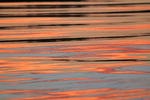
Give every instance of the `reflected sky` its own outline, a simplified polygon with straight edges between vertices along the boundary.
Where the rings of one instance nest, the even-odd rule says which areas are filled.
[[[56,0],[47,2],[45,1],[40,2],[37,0],[34,2],[25,2],[27,0],[20,2],[1,2],[0,5],[1,12],[0,13],[0,99],[3,100],[84,100],[149,100],[150,96],[150,81],[149,77],[150,71],[150,42],[149,38],[150,34],[149,30],[150,28],[149,20],[150,2],[147,0],[133,0],[135,1],[127,0],[77,0],[73,1],[63,0]]]

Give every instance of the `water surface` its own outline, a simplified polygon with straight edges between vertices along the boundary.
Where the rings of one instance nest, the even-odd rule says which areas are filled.
[[[84,100],[150,100],[150,44],[150,17],[150,4],[149,0],[87,0],[63,1],[59,0],[40,2],[36,0],[31,2],[21,1],[23,2],[1,2],[0,5],[0,77],[0,100]]]

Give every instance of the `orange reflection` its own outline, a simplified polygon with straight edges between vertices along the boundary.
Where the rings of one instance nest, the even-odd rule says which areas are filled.
[[[78,80],[88,80],[93,78],[71,78],[69,79],[61,79],[47,80],[38,81],[30,82],[26,82],[12,83],[7,83],[4,85],[15,85],[24,84],[37,83],[46,82],[50,82],[61,81],[65,81]],[[34,78],[34,80],[35,80],[35,79]],[[2,81],[3,81],[3,80],[2,79]],[[22,81],[22,80],[21,79],[21,81]]]
[[[17,90],[8,90],[0,91],[0,94],[9,93],[17,93],[22,92],[22,93],[35,92],[40,92],[47,91],[51,91],[51,89],[41,89],[37,90],[39,89],[35,90],[19,90],[15,89]]]
[[[142,9],[150,9],[150,7],[107,7],[103,9],[131,9],[129,10],[133,9],[131,10],[135,9],[139,9],[137,10]]]
[[[69,32],[28,32],[30,33],[16,35],[10,35],[12,34],[8,35],[1,35],[1,38],[5,39],[6,38],[10,38],[12,39],[15,38],[13,39],[18,38],[32,38],[43,37],[47,37],[60,36],[64,36],[64,33],[68,33]],[[66,34],[66,35],[67,35],[68,34]]]
[[[43,44],[22,44],[24,45],[17,43],[16,45],[14,44],[1,44],[0,50],[1,49],[5,49],[12,48],[16,48],[29,47],[36,47],[49,46],[53,46],[55,45],[45,44],[47,43]]]
[[[15,5],[20,6],[34,5],[55,5],[60,4],[58,5],[63,4],[67,5],[65,4],[73,5],[71,4],[75,5],[74,4],[80,5],[85,4],[83,5],[88,4],[98,4],[98,2],[76,2],[72,1],[68,2],[63,2],[59,1],[61,2],[18,2],[12,3],[14,2],[8,3],[10,2],[6,3],[2,3],[4,2],[0,3],[1,6],[17,6]],[[90,0],[88,0],[88,1],[89,1]]]
[[[135,74],[146,73],[150,73],[150,72],[140,71],[115,71],[114,69],[106,68],[97,68],[97,71],[101,73],[111,73],[120,74],[124,74],[128,73],[131,74]]]
[[[16,18],[12,19],[2,19],[1,18],[0,23],[8,23],[6,24],[13,23],[23,23],[21,24],[25,23],[29,23],[28,24],[33,22],[37,23],[41,22],[45,23],[43,22],[51,22],[56,20],[60,20],[62,18],[20,18],[14,19]]]
[[[134,49],[134,45],[150,45],[150,42],[145,40],[146,41],[141,40],[137,40],[137,42],[133,42],[129,40],[128,40],[129,42],[124,41],[120,40],[120,41],[116,41],[117,43],[108,43],[109,44],[103,43],[94,43],[86,45],[85,44],[75,45],[71,45],[67,47],[60,47],[46,48],[42,48],[40,47],[47,46],[60,46],[60,45],[49,45],[51,44],[45,45],[46,44],[41,45],[35,44],[37,45],[32,44],[28,44],[20,45],[21,44],[16,45],[12,44],[2,45],[1,48],[0,53],[7,54],[33,54],[50,53],[63,53],[80,52],[84,52],[86,53],[81,54],[76,54],[71,57],[73,58],[86,58],[83,56],[92,56],[90,57],[85,57],[88,58],[92,58],[94,55],[95,59],[96,57],[103,58],[116,59],[120,58],[123,59],[129,58],[127,59],[134,58],[147,58],[147,56],[140,55],[138,56],[132,56],[130,55],[143,54],[149,54],[150,52],[150,50],[149,49],[135,48]],[[35,46],[39,46],[39,48],[31,49],[12,50],[2,50],[6,48],[11,48],[30,47],[37,47]],[[96,53],[91,53],[94,52],[95,51],[106,51],[103,53],[104,52]],[[118,47],[121,46],[132,46],[133,44],[133,47]],[[90,53],[87,53],[86,52],[90,52],[88,51],[93,51]],[[61,46],[63,45],[65,44],[62,44]],[[65,45],[67,45],[66,43]]]
[[[68,2],[63,3],[65,2],[18,2],[12,3],[14,2],[10,3],[2,3],[4,2],[0,3],[1,6],[10,6],[10,5],[14,6],[18,5],[18,6],[22,5],[20,6],[27,5],[53,5],[62,4],[66,4]]]
[[[111,63],[111,62],[107,64],[100,63],[96,64],[85,64],[85,63],[81,65],[76,65],[76,62],[54,62],[50,60],[54,58],[44,57],[8,57],[7,60],[1,60],[1,63],[3,63],[0,67],[2,67],[0,71],[1,74],[5,74],[5,73],[9,74],[18,73],[31,73],[42,74],[59,73],[64,73],[81,72],[92,72],[109,73],[132,73],[148,73],[150,72],[142,71],[123,71],[125,70],[119,71],[117,71],[113,68],[118,67],[127,67],[138,66],[142,66],[144,63],[144,66],[148,66],[148,64],[145,64],[145,62],[126,62],[123,63],[123,62]],[[31,80],[33,80],[32,78]],[[11,60],[12,59],[14,60]]]
[[[28,78],[24,79],[10,79],[0,80],[0,82],[4,82],[17,81],[26,81],[31,80],[35,80],[37,78]]]
[[[42,96],[29,97],[15,98],[5,99],[8,100],[38,100],[45,99],[58,100],[62,99],[60,100],[84,100],[82,99],[91,100],[117,100],[130,99],[146,97],[149,97],[150,90],[149,92],[147,89],[125,89],[127,90],[119,89],[121,90],[117,89],[106,88],[102,89],[94,89],[78,90],[65,91],[59,92],[48,92],[52,90],[48,89],[38,90],[12,90],[4,91],[0,91],[0,93],[9,93],[16,94],[18,93],[24,95],[39,95],[46,94]],[[45,93],[42,93],[43,92]]]
[[[137,30],[146,29],[150,29],[150,24],[143,24],[139,25],[134,25],[126,26],[112,27],[101,27],[87,28],[78,28],[79,30],[83,30],[94,31],[92,30],[97,31],[95,30],[104,31],[119,31],[132,30]]]
[[[12,77],[16,77],[18,75],[13,75],[11,76],[0,76],[0,78],[5,78]],[[1,62],[1,61],[0,60],[0,62]]]
[[[69,18],[39,18],[33,17],[35,18],[20,18],[14,19],[16,18],[8,19],[0,19],[0,23],[2,24],[7,23],[8,24],[12,24],[21,23],[22,25],[25,24],[30,25],[31,22],[33,25],[36,25],[36,23],[41,23],[41,24],[45,23],[49,23],[50,25],[53,24],[58,24],[67,23],[68,24],[75,23],[73,24],[78,23],[88,23],[86,24],[90,23],[94,24],[92,23],[108,22],[111,20],[80,20],[72,21],[74,20],[70,21],[69,22]],[[35,22],[34,24],[32,23]]]
[[[33,78],[27,77],[33,74],[38,77],[42,74],[48,74],[43,76],[55,78],[52,74],[56,72],[58,76],[62,73],[74,73],[83,72],[80,74],[90,77],[91,74],[96,74],[108,78],[116,76],[114,75],[135,74],[139,74],[141,78],[148,73],[150,73],[149,71],[139,71],[144,69],[140,69],[139,66],[150,66],[148,59],[150,52],[146,45],[150,45],[150,40],[147,39],[148,33],[144,33],[150,29],[150,24],[146,24],[148,19],[147,14],[142,12],[142,17],[137,10],[144,9],[150,9],[150,7],[135,7],[140,5],[139,1],[135,2],[123,2],[115,0],[103,0],[95,2],[92,0],[85,0],[91,2],[30,2],[0,3],[0,6],[5,7],[10,7],[7,9],[3,9],[1,14],[3,18],[0,19],[1,29],[0,35],[1,41],[6,40],[15,40],[31,39],[58,38],[91,37],[89,36],[98,37],[105,37],[99,40],[96,37],[94,41],[89,40],[77,41],[66,41],[38,43],[27,43],[21,42],[16,43],[12,42],[6,43],[0,43],[0,54],[4,55],[4,54],[12,56],[18,56],[18,54],[28,56],[27,54],[42,54],[39,56],[51,56],[49,57],[0,57],[0,76],[0,81],[3,87],[0,94],[5,95],[11,95],[12,98],[4,100],[84,100],[114,100],[137,99],[149,97],[150,92],[147,88],[147,81],[142,84],[137,84],[142,80],[139,80],[135,86],[131,87],[126,86],[124,87],[120,87],[115,83],[110,82],[119,81],[122,79],[102,79],[95,81],[91,80],[96,78],[71,78],[72,77],[61,79],[53,79],[49,80],[45,78]],[[60,84],[54,84],[54,89],[30,89],[31,86],[35,86],[31,83],[41,83],[32,88],[38,88],[37,86],[42,86],[41,82],[48,82],[48,84],[60,82]],[[106,11],[109,14],[97,14],[102,12],[94,9],[100,6],[99,5],[95,6],[91,4],[98,4],[98,2],[103,10],[109,9],[110,11],[117,10],[132,10],[130,13],[125,12],[121,12],[117,14]],[[35,7],[37,5],[54,5],[57,7],[53,9],[40,9],[28,9],[31,6]],[[52,13],[57,16],[59,12],[62,17],[36,17],[29,18],[28,14],[35,16],[38,14],[46,15],[46,13]],[[96,81],[100,87],[101,82],[108,82],[108,86],[99,89],[90,89],[93,88],[98,88],[95,86]],[[67,5],[80,8],[59,8],[60,4]],[[123,38],[124,32],[138,38]],[[123,6],[133,6],[131,7],[112,7],[109,5],[118,5],[123,3]],[[15,7],[28,7],[18,11]],[[122,38],[114,38],[117,33],[122,36]],[[64,17],[65,13],[70,16],[79,16],[77,17]],[[130,88],[136,88],[146,85],[141,89],[127,89]],[[56,53],[55,57],[45,54],[47,53],[51,54]],[[111,39],[110,35],[114,36],[112,40],[107,40],[107,36]],[[140,18],[142,20],[136,22],[134,19]],[[90,4],[91,6],[86,8],[85,4]],[[138,61],[129,61],[128,59],[134,59]],[[22,74],[24,78],[16,77]],[[137,33],[140,29],[140,34],[135,35],[134,33]],[[132,12],[133,10],[137,11],[135,15]],[[130,80],[131,79],[127,77],[127,84]],[[89,89],[81,89],[84,84],[84,88],[91,88]],[[113,87],[112,84],[115,84],[114,88],[107,88],[109,87]],[[75,24],[78,26],[68,25],[70,24]],[[56,27],[49,27],[49,24]],[[13,6],[15,9],[9,10]],[[6,13],[9,17],[4,17]],[[82,90],[72,90],[77,89],[76,87]],[[146,1],[145,2],[140,4],[145,5]],[[14,17],[22,15],[22,17]],[[135,68],[133,70],[128,67]],[[66,88],[62,86],[66,84]],[[22,87],[24,89],[17,89]],[[108,22],[106,23],[100,23],[102,22]],[[106,76],[110,74],[110,77]],[[9,85],[15,85],[13,86],[7,86]],[[48,88],[46,85],[44,88]],[[142,100],[148,100],[147,98]],[[27,84],[29,87],[26,88]],[[135,78],[131,80],[134,81]],[[83,24],[83,26],[79,26]]]

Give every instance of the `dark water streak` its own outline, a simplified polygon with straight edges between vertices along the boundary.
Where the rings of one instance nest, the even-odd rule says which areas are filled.
[[[0,42],[4,43],[2,42],[22,42],[33,43],[36,42],[34,43],[41,42],[56,42],[71,41],[85,41],[93,39],[91,40],[95,39],[93,40],[97,39],[99,40],[103,40],[107,39],[105,40],[110,39],[116,39],[120,38],[118,39],[123,38],[130,38],[137,37],[150,36],[150,33],[145,33],[147,34],[140,35],[126,36],[117,36],[103,37],[87,37],[73,38],[58,38],[54,39],[56,38],[52,39],[32,39],[28,40],[30,39],[24,40],[4,40],[0,41]]]
[[[88,17],[89,14],[121,14],[128,13],[126,14],[131,13],[150,13],[150,10],[142,10],[138,11],[126,11],[112,12],[88,12],[74,13],[48,13],[40,14],[36,14],[32,15],[34,14],[22,15],[14,15],[10,14],[12,15],[8,14],[0,14],[0,18],[15,17]]]
[[[49,9],[49,8],[53,9],[60,8],[78,8],[89,7],[93,6],[91,7],[95,6],[99,6],[97,7],[102,6],[103,7],[104,6],[108,6],[112,7],[123,6],[138,5],[149,5],[150,3],[148,2],[146,3],[124,3],[110,4],[84,4],[76,5],[78,4],[74,5],[76,4],[69,5],[65,4],[65,5],[60,4],[62,5],[57,4],[55,5],[32,5],[18,6],[12,7],[14,6],[10,7],[4,7],[6,6],[2,7],[4,6],[0,7],[0,9],[38,9],[36,8],[45,9]]]

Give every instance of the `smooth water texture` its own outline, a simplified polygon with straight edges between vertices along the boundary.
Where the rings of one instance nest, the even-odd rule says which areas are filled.
[[[37,1],[31,2],[1,2],[0,5],[0,100],[150,100],[150,0],[80,0],[70,1],[53,0],[53,2],[41,2]]]

